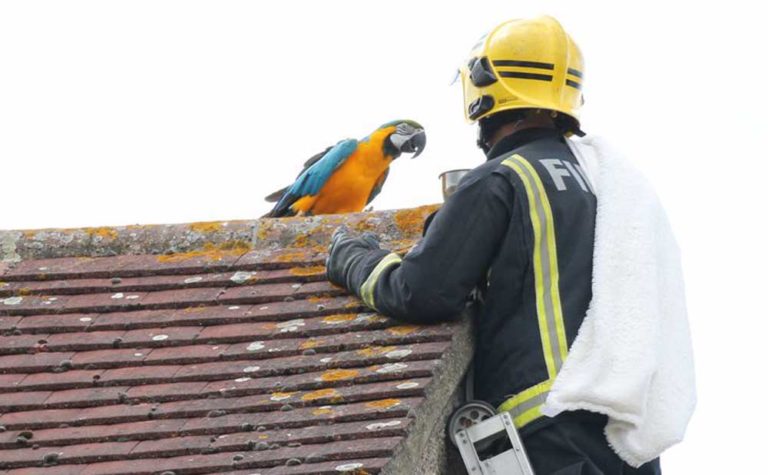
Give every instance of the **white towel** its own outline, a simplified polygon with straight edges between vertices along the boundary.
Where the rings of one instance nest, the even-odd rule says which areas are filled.
[[[624,461],[636,467],[657,457],[666,449],[681,441],[696,403],[692,350],[686,313],[684,289],[679,250],[661,204],[648,182],[630,163],[602,140],[590,137],[571,141],[571,147],[592,180],[597,194],[597,208],[592,285],[593,297],[581,328],[555,381],[542,412],[551,417],[563,411],[583,409],[604,414],[609,417],[605,432],[609,444]]]

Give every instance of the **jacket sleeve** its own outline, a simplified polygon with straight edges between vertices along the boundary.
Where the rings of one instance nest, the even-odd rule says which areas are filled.
[[[492,173],[478,179],[469,176],[438,212],[421,242],[402,259],[395,254],[377,255],[378,262],[362,285],[359,294],[364,301],[382,314],[410,322],[431,322],[454,319],[463,311],[468,294],[478,285],[484,283],[492,261],[507,231],[512,210],[514,193],[511,184],[501,175]]]

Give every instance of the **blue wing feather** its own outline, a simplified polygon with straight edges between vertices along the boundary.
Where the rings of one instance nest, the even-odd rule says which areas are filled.
[[[305,196],[312,196],[317,194],[337,168],[343,164],[350,155],[357,149],[358,141],[354,139],[347,139],[339,142],[318,160],[300,174],[294,184],[290,186],[269,215],[275,217],[290,214],[290,206],[299,199]]]

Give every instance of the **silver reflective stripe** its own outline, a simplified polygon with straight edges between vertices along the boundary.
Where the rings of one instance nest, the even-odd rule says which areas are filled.
[[[515,418],[536,407],[544,404],[549,394],[549,391],[546,391],[527,400],[523,402],[518,405],[513,407],[508,410],[512,415],[514,419]]]
[[[381,260],[376,266],[363,284],[360,289],[360,297],[368,307],[376,309],[374,298],[374,292],[376,284],[382,272],[390,266],[400,263],[402,259],[400,256],[394,253],[390,253]]]
[[[551,293],[552,285],[549,248],[544,242],[536,244],[541,246],[542,266],[542,282],[544,294],[545,315],[546,315],[549,338],[552,347],[553,357],[555,364],[555,371],[558,373],[562,365],[561,353],[556,332],[555,312]],[[532,189],[536,208],[540,223],[541,235],[540,240],[545,240],[548,232],[545,211],[542,199],[537,186],[534,185],[534,177],[525,166],[519,167],[527,177]],[[517,157],[512,157],[513,160],[520,161]]]

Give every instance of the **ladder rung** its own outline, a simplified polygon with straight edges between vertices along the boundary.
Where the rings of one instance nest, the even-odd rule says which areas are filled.
[[[506,431],[505,427],[501,417],[495,416],[470,427],[465,429],[465,430],[470,441],[476,442]]]

